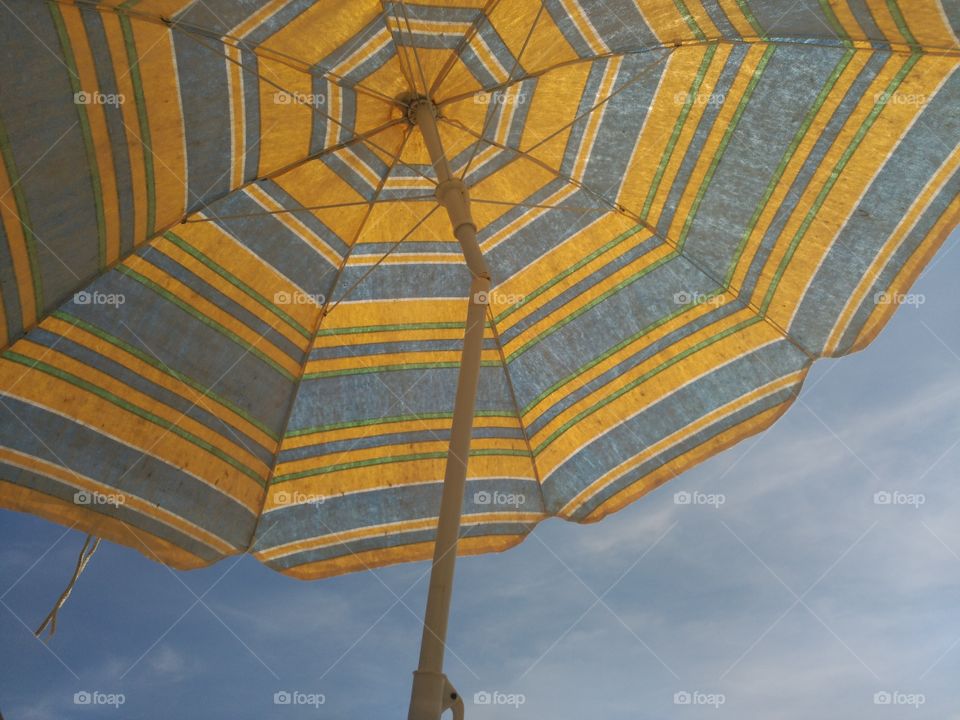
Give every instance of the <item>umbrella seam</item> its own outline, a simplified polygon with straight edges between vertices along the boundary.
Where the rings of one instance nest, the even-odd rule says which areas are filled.
[[[171,29],[179,30],[186,35],[196,33],[240,50],[246,50],[261,59],[271,60],[308,75],[321,77],[329,80],[339,87],[346,89],[351,89],[392,104],[397,104],[394,99],[360,84],[347,81],[341,76],[321,68],[319,72],[312,72],[313,65],[294,56],[247,43],[241,38],[203,26],[176,20],[162,16],[115,6],[105,6],[94,0],[48,0],[60,5],[92,10],[101,14],[115,14],[148,23],[162,25]]]
[[[540,497],[542,507],[546,512],[546,505],[542,487],[541,477],[539,472],[527,429],[523,420],[508,365],[492,311],[488,305],[488,312],[490,324],[511,398],[519,425],[524,438],[531,461],[532,468]]]
[[[815,360],[822,356],[811,353],[785,329],[775,323],[750,302],[740,298],[739,292],[735,294],[710,272],[702,267],[693,259],[673,240],[667,235],[660,232],[637,215],[620,204],[610,200],[597,191],[549,166],[544,162],[518,149],[483,138],[477,139],[507,151],[514,152],[528,159],[549,172],[559,179],[582,190],[608,206],[611,211],[619,214],[648,231],[652,236],[660,239],[670,247],[681,257],[719,286],[724,288],[723,293],[753,312],[759,318],[775,330],[811,360]],[[445,121],[477,137],[474,133],[461,123],[444,117]],[[586,113],[581,120],[590,114]]]
[[[350,257],[388,179],[395,168],[400,157],[412,132],[408,129],[385,171],[374,194],[369,203],[368,210],[359,225],[331,285],[323,306],[320,310],[311,339],[304,354],[304,359],[300,369],[300,375],[291,395],[290,403],[284,425],[278,439],[277,446],[265,486],[265,490],[260,509],[245,552],[250,553],[255,543],[273,479],[275,475],[280,453],[307,368],[311,351],[316,341],[324,319],[328,314],[328,309],[337,286]]]
[[[663,43],[633,50],[622,50],[576,58],[551,65],[533,72],[473,91],[452,96],[436,102],[437,108],[472,98],[479,92],[487,93],[506,88],[521,82],[539,77],[559,69],[583,63],[588,63],[633,55],[639,55],[664,50],[674,51],[678,49],[719,45],[750,46],[757,45],[796,46],[812,48],[827,48],[848,50],[856,52],[881,53],[910,56],[917,55],[940,57],[950,57],[960,59],[960,49],[953,47],[925,46],[911,46],[901,43],[891,43],[885,40],[867,39],[852,41],[862,46],[839,42],[828,42],[829,38],[819,37],[798,37],[763,39],[758,37],[749,39],[733,39],[720,36],[688,41],[679,40],[672,43]],[[864,47],[863,43],[876,43],[886,45],[886,48]]]

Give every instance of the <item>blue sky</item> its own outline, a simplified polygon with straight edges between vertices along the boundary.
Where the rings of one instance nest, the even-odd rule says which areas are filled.
[[[703,464],[602,523],[584,526],[549,520],[515,550],[459,561],[446,672],[466,699],[470,720],[599,717],[608,720],[662,718],[915,718],[960,719],[960,522],[960,412],[960,251],[957,231],[911,290],[923,303],[903,306],[873,345],[852,357],[816,363],[797,404],[771,429]],[[0,511],[0,708],[7,720],[94,718],[403,718],[417,656],[428,566],[420,563],[309,583],[284,578],[244,556],[198,572],[176,573],[129,549],[103,544],[61,614],[57,634],[46,647],[31,635],[71,574],[84,535],[28,516]],[[74,704],[77,692],[123,695],[122,706]],[[676,492],[715,496],[713,504],[678,504]],[[277,692],[301,693],[298,704],[274,705]]]

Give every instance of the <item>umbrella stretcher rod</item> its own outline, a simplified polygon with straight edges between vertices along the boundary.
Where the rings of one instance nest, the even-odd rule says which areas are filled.
[[[408,720],[438,720],[443,712],[452,709],[455,720],[463,717],[463,702],[443,673],[443,661],[457,549],[481,358],[490,276],[476,239],[477,229],[472,219],[468,194],[463,181],[453,176],[442,146],[436,122],[436,109],[428,99],[418,99],[411,104],[408,118],[420,128],[438,179],[437,200],[446,210],[472,276],[464,342],[461,358],[452,425],[423,631],[418,669],[414,677]]]

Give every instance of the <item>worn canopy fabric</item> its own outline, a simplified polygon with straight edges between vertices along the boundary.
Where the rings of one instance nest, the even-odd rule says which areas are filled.
[[[493,281],[460,551],[498,551],[519,542],[543,518],[596,521],[727,446],[770,425],[793,401],[812,360],[860,349],[877,334],[960,214],[960,2],[956,0],[487,0],[319,0],[106,0],[100,3],[5,0],[0,19],[0,504],[92,532],[184,569],[248,550],[279,572],[310,578],[431,556],[470,279],[444,213],[435,211],[434,177],[420,133],[405,119],[404,96],[429,95],[439,107],[441,136],[455,173],[464,174]]]

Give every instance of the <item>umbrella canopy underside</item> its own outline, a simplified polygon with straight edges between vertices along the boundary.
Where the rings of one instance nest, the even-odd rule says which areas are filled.
[[[431,556],[450,427],[470,277],[443,210],[438,213],[428,152],[397,98],[412,91],[433,98],[450,166],[470,187],[479,240],[493,277],[461,540],[465,554],[506,549],[549,516],[587,523],[613,513],[684,470],[773,423],[795,399],[812,360],[862,349],[909,296],[908,288],[960,217],[960,3],[955,0],[751,0],[434,0],[419,2],[256,0],[5,1],[0,14],[0,503],[123,543],[177,568],[199,567],[248,550],[276,570],[307,579]]]

